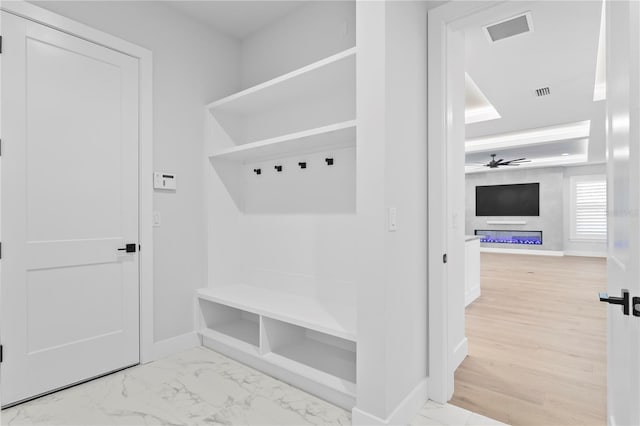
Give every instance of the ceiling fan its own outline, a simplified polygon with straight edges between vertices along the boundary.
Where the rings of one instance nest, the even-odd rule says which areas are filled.
[[[491,159],[488,163],[483,165],[490,168],[497,168],[503,166],[517,166],[524,163],[532,161],[525,158],[521,158],[505,161],[501,159],[496,160],[496,154],[491,154]]]

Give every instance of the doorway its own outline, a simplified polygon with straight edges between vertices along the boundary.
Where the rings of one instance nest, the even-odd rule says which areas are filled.
[[[459,89],[463,76],[459,58],[453,57],[450,52],[464,50],[464,39],[459,32],[473,21],[483,16],[490,23],[493,14],[501,7],[519,6],[513,1],[489,5],[450,5],[442,9],[440,14],[434,13],[429,16],[429,39],[430,47],[440,52],[449,52],[439,57],[440,61],[438,65],[432,65],[437,56],[430,55],[429,85],[430,93],[430,123],[438,122],[436,117],[443,117],[442,126],[430,126],[430,140],[442,140],[448,142],[431,150],[430,167],[434,177],[446,176],[448,181],[446,188],[454,188],[451,183],[461,171],[462,162],[454,159],[464,158],[459,149],[464,145],[465,137],[459,134],[459,129],[464,127],[462,103],[463,96]],[[440,397],[446,400],[453,395],[453,372],[457,366],[454,355],[457,339],[449,339],[451,326],[457,319],[451,316],[451,311],[460,312],[460,304],[452,308],[452,304],[465,303],[450,297],[459,290],[457,283],[464,281],[452,279],[458,273],[445,266],[439,267],[436,259],[430,260],[430,324],[440,324],[444,320],[444,326],[431,327],[431,344],[446,348],[446,353],[432,353],[430,365],[436,376],[438,386],[432,392],[432,399]],[[432,243],[434,254],[446,252],[450,260],[462,254],[462,248],[456,235],[460,234],[460,216],[465,216],[464,199],[451,191],[430,187],[430,204],[444,206],[442,211],[436,211],[435,218],[430,218],[430,230],[434,229],[433,223],[438,223],[447,229],[440,232],[440,239]],[[445,310],[433,305],[434,300],[438,303],[447,302]],[[518,4],[527,8],[534,6],[536,2],[528,2]],[[451,83],[454,78],[458,82],[457,86]],[[450,283],[443,286],[434,283]],[[626,73],[627,68],[620,68]],[[610,319],[613,314],[610,309]],[[624,15],[620,14],[617,19]]]

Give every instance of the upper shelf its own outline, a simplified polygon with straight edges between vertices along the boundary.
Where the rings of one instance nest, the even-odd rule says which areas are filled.
[[[267,110],[275,106],[284,104],[312,93],[324,93],[336,87],[352,86],[355,91],[355,60],[356,48],[354,47],[278,77],[234,94],[209,104],[206,106],[212,113],[221,112],[242,115],[249,115],[261,111]]]
[[[293,152],[314,152],[334,148],[346,148],[355,145],[356,137],[356,120],[351,120],[343,122],[260,141],[237,146],[223,150],[211,156],[210,159],[220,159],[244,162],[256,161],[283,156]]]

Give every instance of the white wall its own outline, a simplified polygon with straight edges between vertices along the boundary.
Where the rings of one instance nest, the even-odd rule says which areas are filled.
[[[253,34],[242,42],[242,87],[246,88],[265,81],[352,47],[355,45],[355,1],[311,1],[296,9],[270,25]]]
[[[562,221],[564,209],[563,204],[563,167],[549,167],[547,168],[537,168],[513,170],[506,170],[501,169],[478,173],[466,174],[466,235],[473,235],[476,229],[501,230],[521,230],[542,231],[543,245],[525,245],[482,243],[481,247],[501,248],[525,250],[540,250],[563,251],[563,228]],[[519,184],[522,183],[540,183],[540,216],[483,217],[475,215],[475,187],[485,185]],[[487,225],[489,220],[523,220],[526,225]]]
[[[570,176],[599,175],[606,175],[606,164],[601,164],[594,165],[514,170],[466,174],[466,181],[467,202],[466,211],[466,233],[472,235],[475,229],[503,229],[526,230],[543,230],[543,246],[535,246],[504,244],[482,244],[483,247],[493,247],[528,250],[547,250],[562,251],[569,255],[606,256],[606,242],[571,241],[570,236]],[[491,218],[475,216],[475,185],[486,185],[520,183],[540,182],[540,217],[503,217]],[[521,219],[526,221],[527,225],[486,225],[487,219],[503,219],[516,220]]]
[[[313,153],[244,165],[236,177],[235,200],[230,197],[223,164],[213,166],[204,160],[209,250],[209,286],[219,286],[240,283],[269,288],[346,304],[355,310],[356,254],[357,222],[355,204],[355,150],[351,148],[330,152],[335,161],[334,166],[326,167],[322,153]],[[261,82],[354,46],[355,2],[308,2],[243,40],[241,46],[243,87]],[[325,102],[314,99],[292,103],[291,108],[276,109],[263,116],[251,117],[243,122],[244,130],[256,122],[274,118],[270,136],[281,135],[292,123],[274,123],[281,117],[305,129],[310,114],[315,120],[332,122],[334,111],[317,105]],[[213,119],[208,118],[205,157],[235,142],[224,138],[224,131],[210,128],[216,126]],[[341,98],[336,101],[347,119],[355,119],[355,93],[345,93],[345,98],[351,97],[343,106]],[[297,161],[309,161],[309,167],[303,173],[298,169]],[[275,175],[272,168],[276,163],[285,165],[282,174]],[[264,173],[258,177],[250,171],[255,167],[263,168]],[[344,22],[348,31],[342,31]]]
[[[154,70],[153,92],[154,110],[154,169],[177,173],[177,192],[155,192],[154,209],[162,214],[162,225],[154,230],[154,333],[156,342],[193,331],[193,305],[194,289],[206,286],[206,249],[202,165],[203,118],[202,109],[205,104],[235,91],[239,86],[239,42],[181,15],[165,5],[147,2],[65,1],[42,1],[35,4],[146,48],[153,52]]]
[[[426,20],[427,2],[357,2],[358,144],[358,210],[360,230],[358,248],[360,272],[358,282],[358,399],[353,421],[366,422],[367,415],[386,420],[405,398],[425,379],[427,372],[427,272],[426,258],[427,210],[426,165],[427,161],[426,52]],[[398,231],[387,231],[387,212],[389,207],[397,207]]]

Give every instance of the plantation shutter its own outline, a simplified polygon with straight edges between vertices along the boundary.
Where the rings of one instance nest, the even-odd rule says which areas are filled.
[[[572,237],[578,239],[601,240],[606,239],[607,227],[607,204],[606,181],[604,177],[603,178],[578,180],[574,181],[574,207]]]

